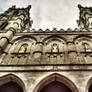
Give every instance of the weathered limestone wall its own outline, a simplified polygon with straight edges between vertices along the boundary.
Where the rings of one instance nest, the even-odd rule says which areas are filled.
[[[78,90],[79,91],[78,92],[83,92],[88,92],[88,88],[89,82],[91,82],[92,80],[91,81],[88,80],[92,79],[92,74],[91,70],[90,72],[84,71],[67,71],[69,72],[65,71],[60,71],[62,72],[12,72],[14,73],[8,72],[4,72],[0,73],[0,77],[1,77],[8,74],[13,74],[19,77],[23,82],[25,86],[25,92],[34,92],[34,91],[38,86],[37,87],[38,83],[40,85],[43,79],[50,75],[52,75],[54,73],[60,74],[61,76],[61,79],[64,79],[62,77],[63,75],[67,80],[71,80],[69,82],[71,83],[71,81],[74,83]],[[69,88],[73,88],[72,87],[70,84]],[[72,92],[77,92],[76,90]],[[63,81],[65,80],[61,80]],[[49,78],[48,79],[49,81]]]

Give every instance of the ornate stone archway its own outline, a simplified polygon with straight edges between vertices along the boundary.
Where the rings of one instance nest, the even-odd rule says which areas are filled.
[[[56,81],[63,84],[64,85],[72,91],[70,92],[79,92],[77,88],[73,82],[66,77],[62,75],[55,73],[53,74],[52,74],[48,76],[39,82],[37,86],[35,88],[33,92],[40,92],[41,90],[42,89],[47,85],[54,82],[55,81]]]
[[[24,91],[22,92],[26,92],[24,83],[23,82],[20,78],[13,74],[7,74],[9,75],[5,75],[1,77],[0,78],[0,87],[4,87],[4,89],[6,85],[8,88],[8,85],[12,87],[17,86],[16,89],[17,87],[22,88],[20,89]],[[15,86],[12,86],[13,85]]]
[[[0,92],[23,92],[23,91],[22,87],[19,87],[21,86],[16,83],[11,81],[9,82],[4,84],[0,86]]]

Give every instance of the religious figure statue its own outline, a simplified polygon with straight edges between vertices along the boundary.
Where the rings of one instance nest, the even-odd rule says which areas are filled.
[[[59,49],[57,44],[55,43],[50,47],[52,47],[51,50],[51,52],[59,52]]]

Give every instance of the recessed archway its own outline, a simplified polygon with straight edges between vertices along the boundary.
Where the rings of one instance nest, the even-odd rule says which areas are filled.
[[[53,74],[52,74],[48,76],[38,83],[38,84],[35,88],[33,92],[61,92],[62,89],[62,92],[79,92],[77,88],[73,82],[66,77],[62,75],[55,73]],[[57,90],[59,91],[54,91]],[[59,89],[58,87],[59,85]]]
[[[7,83],[6,83],[0,86],[0,92],[23,92],[23,89],[16,83],[12,81]]]
[[[50,83],[40,90],[40,92],[74,92],[72,90],[62,83],[58,81],[54,81]]]
[[[11,74],[10,74],[0,77],[0,92],[25,92],[25,86],[23,82],[20,78],[15,75]]]

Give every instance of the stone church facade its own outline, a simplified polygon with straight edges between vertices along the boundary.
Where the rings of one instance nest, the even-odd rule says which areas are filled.
[[[15,84],[20,87],[22,91],[16,91],[17,92],[52,92],[50,91],[45,91],[46,87],[50,84],[52,88],[51,83],[58,82],[60,82],[56,84],[62,83],[63,87],[60,87],[62,91],[56,91],[58,92],[92,92],[92,7],[82,7],[81,5],[77,5],[80,11],[79,20],[77,21],[79,28],[75,28],[74,30],[69,29],[65,30],[62,29],[58,30],[54,27],[53,30],[46,29],[45,31],[41,29],[38,30],[38,31],[34,29],[30,30],[30,26],[31,27],[33,22],[30,17],[30,13],[29,13],[31,6],[29,5],[28,7],[24,8],[16,8],[16,6],[13,6],[6,11],[2,14],[0,14],[0,91],[1,92],[9,92],[4,90],[6,84],[8,85],[11,81],[15,86]],[[1,91],[2,88],[3,90],[4,91]],[[63,91],[66,90],[67,88],[67,91]]]

